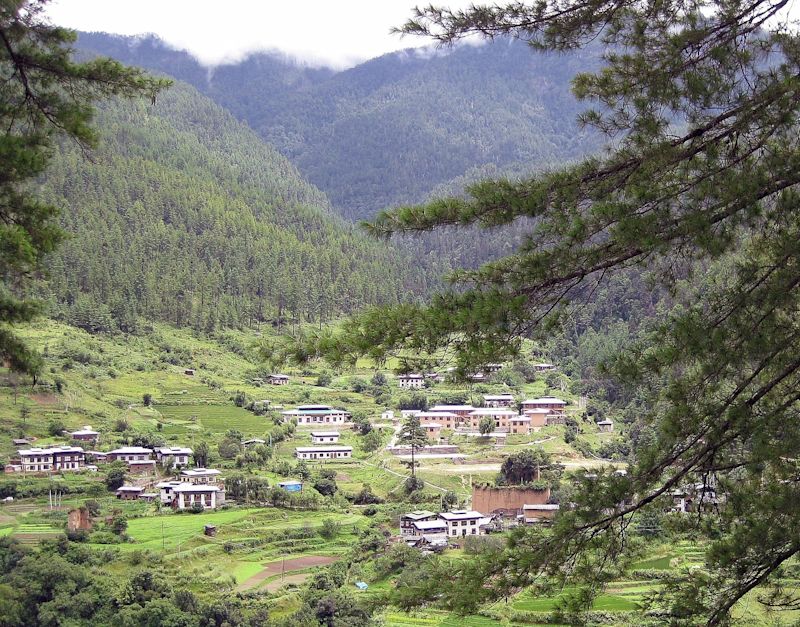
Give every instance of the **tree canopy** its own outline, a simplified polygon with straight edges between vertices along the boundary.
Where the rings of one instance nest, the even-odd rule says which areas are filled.
[[[488,180],[468,187],[466,196],[385,211],[366,228],[380,237],[426,231],[448,225],[515,226],[526,231],[526,241],[512,254],[475,270],[454,272],[454,287],[427,305],[371,311],[343,326],[336,338],[305,347],[306,354],[386,356],[403,350],[431,355],[453,354],[462,373],[519,351],[521,337],[546,334],[615,275],[645,271],[671,295],[674,306],[651,325],[651,332],[608,364],[611,374],[645,394],[646,419],[657,437],[637,450],[628,474],[602,472],[577,478],[573,499],[549,533],[532,532],[490,563],[465,565],[440,580],[456,582],[440,598],[454,607],[476,603],[495,592],[532,582],[543,572],[561,578],[580,577],[598,582],[627,549],[627,526],[645,507],[667,503],[671,490],[691,480],[716,485],[727,501],[715,513],[716,540],[708,551],[706,568],[668,586],[661,602],[672,619],[725,623],[734,604],[752,588],[774,586],[769,601],[774,607],[798,602],[779,586],[779,567],[798,553],[800,426],[800,332],[797,321],[800,251],[798,117],[800,106],[800,37],[786,25],[786,1],[541,0],[455,10],[422,7],[400,31],[428,36],[446,45],[470,35],[515,37],[529,42],[533,51],[558,53],[598,40],[605,46],[603,69],[574,77],[574,94],[594,106],[579,118],[609,136],[608,152],[525,180]]]
[[[149,77],[142,70],[126,67],[113,59],[99,58],[79,63],[72,60],[74,32],[50,25],[42,15],[46,0],[1,0],[0,5],[0,72],[3,88],[0,94],[0,184],[0,269],[3,281],[0,291],[0,356],[14,369],[35,374],[40,367],[39,358],[15,336],[10,324],[28,320],[38,312],[37,303],[25,298],[26,279],[39,270],[43,256],[52,251],[62,236],[55,223],[56,207],[40,202],[29,190],[27,184],[46,170],[55,138],[59,135],[70,137],[84,149],[90,148],[97,139],[92,128],[93,102],[114,96],[132,97],[147,96],[154,100],[157,93],[167,85],[168,81]]]

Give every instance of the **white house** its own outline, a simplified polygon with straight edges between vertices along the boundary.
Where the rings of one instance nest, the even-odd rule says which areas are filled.
[[[411,373],[409,374],[402,374],[397,376],[398,386],[402,389],[420,389],[424,387],[425,380],[422,374]]]
[[[335,431],[311,431],[311,437],[312,443],[317,444],[328,444],[332,443],[334,444],[338,442],[340,436],[339,432]]]
[[[342,409],[335,409],[326,405],[301,405],[295,409],[281,412],[285,421],[295,419],[298,425],[308,425],[331,424],[343,425],[349,422],[350,414],[346,411]]]
[[[400,520],[400,531],[401,535],[413,535],[414,529],[414,523],[428,521],[435,521],[439,520],[438,514],[434,512],[426,510],[417,510],[403,515]]]
[[[179,510],[189,509],[195,504],[199,503],[205,509],[215,509],[218,505],[218,495],[221,491],[217,486],[209,485],[198,485],[182,482],[172,488],[173,499],[172,506]]]
[[[189,460],[193,453],[192,448],[180,447],[160,447],[155,450],[157,460],[160,464],[164,462],[164,460],[171,460],[171,468],[188,466]]]
[[[196,484],[205,484],[216,483],[221,480],[221,471],[216,469],[198,468],[186,469],[182,470],[179,478],[180,482]]]
[[[172,504],[174,499],[174,495],[173,491],[175,487],[182,485],[182,481],[164,481],[157,483],[155,487],[159,489],[160,497],[161,504]]]
[[[18,453],[22,472],[55,472],[65,470],[81,470],[85,465],[85,453],[83,447],[65,446],[55,446],[57,447],[43,448],[35,447],[27,449],[19,449]]]
[[[107,461],[125,461],[129,462],[150,460],[153,452],[151,449],[135,446],[131,446],[127,447],[123,447],[107,452]]]
[[[90,425],[84,425],[81,429],[71,432],[71,436],[73,440],[83,441],[88,442],[96,442],[99,436],[99,432],[92,429]]]
[[[447,536],[454,537],[472,535],[478,535],[485,532],[482,528],[491,520],[478,511],[454,510],[449,512],[444,512],[438,515],[446,524],[447,532]]]
[[[482,420],[487,417],[491,419],[494,423],[494,430],[507,432],[509,429],[509,420],[519,415],[514,410],[503,408],[481,408],[469,413],[469,426],[473,429],[478,429]]]
[[[483,396],[485,406],[491,408],[507,408],[513,406],[514,402],[514,396],[510,393],[502,393],[504,394],[492,395],[488,394]]]
[[[304,447],[296,447],[296,458],[302,460],[318,460],[341,459],[347,459],[352,457],[352,447],[340,445],[326,445],[328,446]]]

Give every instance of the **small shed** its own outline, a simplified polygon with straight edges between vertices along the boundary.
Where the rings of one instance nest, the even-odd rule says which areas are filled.
[[[204,535],[207,536],[212,537],[216,536],[217,532],[217,528],[215,525],[207,524],[205,525],[204,526]]]
[[[184,374],[188,376],[194,376],[196,371],[194,370],[196,369],[188,368],[184,370]]]
[[[600,432],[608,433],[613,432],[613,421],[609,420],[608,418],[597,423],[597,426]]]
[[[355,585],[358,589],[363,591],[368,589],[368,585],[367,583],[362,581],[359,581],[355,583]]]
[[[279,482],[278,486],[288,492],[298,492],[302,491],[302,482],[294,480]]]

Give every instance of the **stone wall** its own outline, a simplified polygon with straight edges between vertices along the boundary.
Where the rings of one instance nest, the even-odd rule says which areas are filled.
[[[523,504],[546,504],[550,496],[550,489],[537,490],[530,488],[473,486],[472,497],[472,509],[485,514],[500,511],[507,513],[515,511],[521,515]]]

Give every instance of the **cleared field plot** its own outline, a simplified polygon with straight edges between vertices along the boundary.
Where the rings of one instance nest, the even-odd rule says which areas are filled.
[[[61,529],[48,524],[30,523],[25,523],[20,525],[10,533],[20,542],[24,544],[34,544],[48,538],[53,537],[62,533]]]
[[[168,423],[164,428],[168,430],[178,428],[189,429],[195,424],[199,424],[203,430],[207,430],[217,433],[223,433],[229,429],[236,429],[247,435],[256,435],[263,434],[269,426],[266,418],[257,416],[247,410],[231,405],[214,405],[198,404],[194,405],[157,406],[159,411]],[[168,421],[176,421],[175,426],[170,425]],[[197,417],[196,423],[191,418]]]
[[[593,610],[616,612],[632,611],[639,608],[637,601],[641,598],[641,594],[648,589],[645,585],[623,593],[620,589],[619,594],[600,594],[595,600],[592,607]],[[550,612],[554,610],[560,596],[550,597],[537,597],[528,592],[522,592],[513,602],[512,607],[517,610],[535,612]]]
[[[384,614],[384,624],[388,627],[496,627],[504,624],[490,618],[481,616],[459,616],[447,613],[431,610],[424,612],[417,612],[410,614],[389,611]]]
[[[336,558],[328,556],[309,555],[290,559],[278,561],[262,565],[262,569],[256,574],[248,578],[239,586],[239,590],[246,590],[258,587],[260,584],[269,579],[288,572],[301,570],[326,565],[336,561]],[[279,584],[272,587],[275,589],[279,588],[284,583],[279,580],[276,582],[269,582]]]
[[[640,561],[633,564],[632,569],[651,569],[668,570],[671,566],[671,560],[677,556],[674,555],[668,555],[664,556]]]

